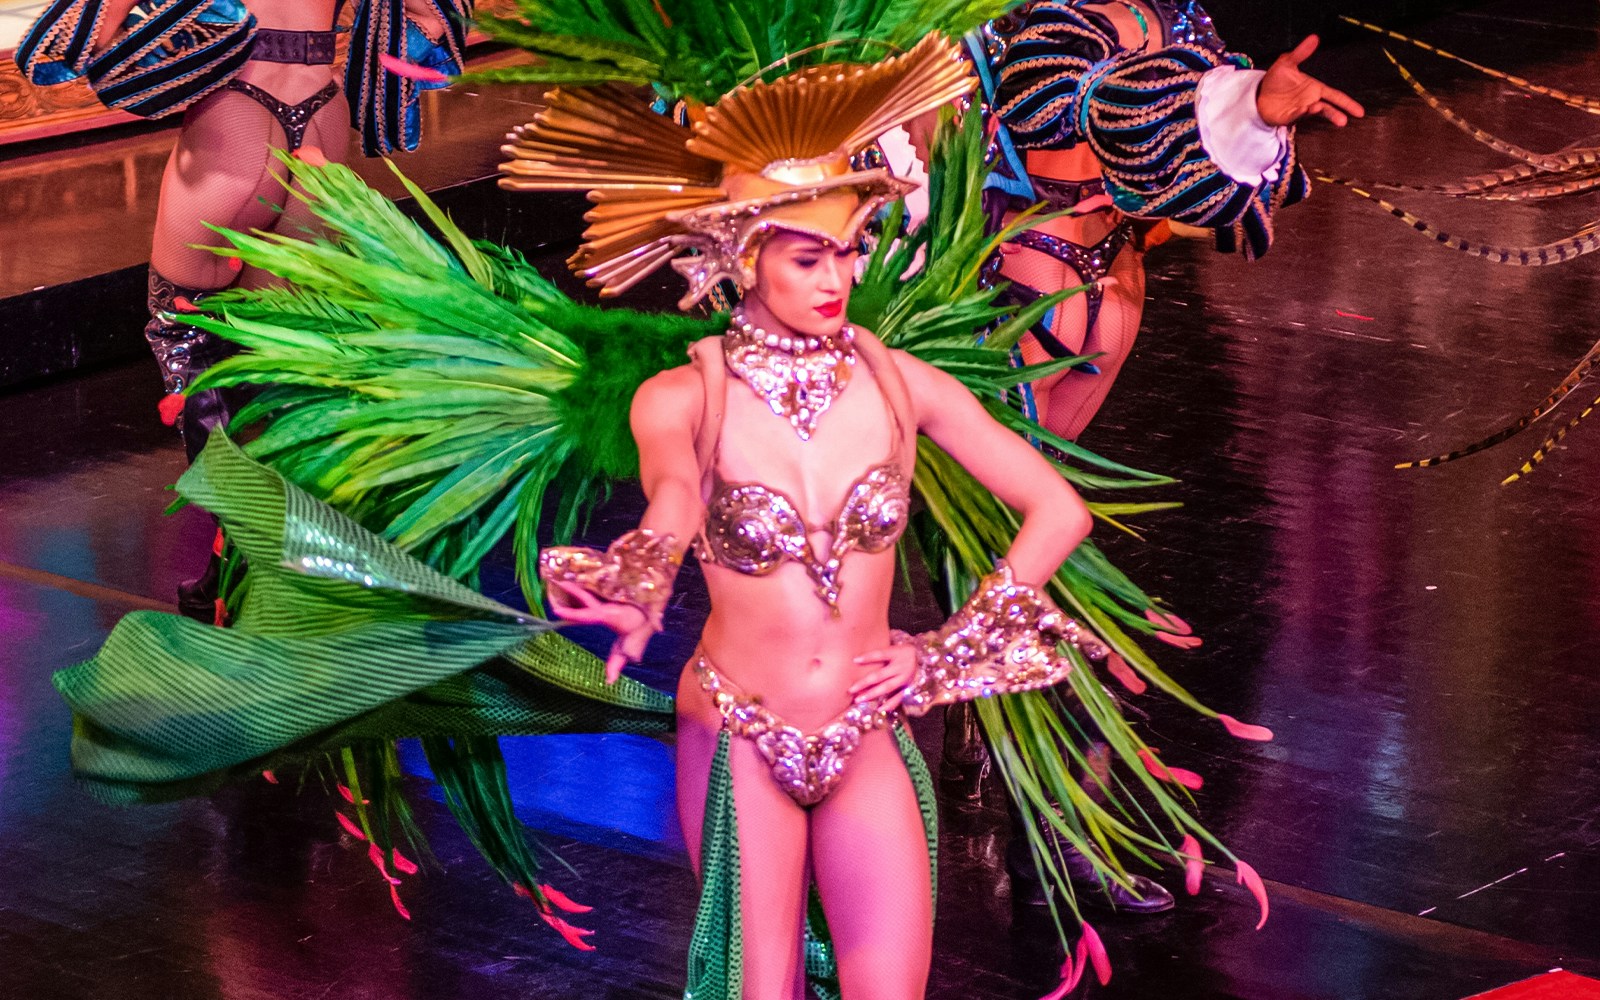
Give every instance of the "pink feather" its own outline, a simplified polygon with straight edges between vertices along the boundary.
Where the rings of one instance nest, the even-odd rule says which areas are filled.
[[[379,58],[380,65],[391,74],[419,82],[435,84],[448,83],[450,78],[441,72],[406,61],[387,54],[381,54]]]
[[[1185,835],[1179,850],[1184,857],[1186,893],[1197,896],[1200,890],[1203,872],[1205,866],[1201,847],[1197,839],[1192,835]]]
[[[1263,881],[1253,867],[1242,861],[1236,861],[1238,883],[1244,885],[1254,896],[1260,908],[1261,916],[1255,929],[1260,930],[1267,921],[1269,913],[1269,902]]]
[[[1273,732],[1266,727],[1242,722],[1227,714],[1220,714],[1216,717],[1225,727],[1231,735],[1237,738],[1262,742],[1271,741],[1274,737]]]

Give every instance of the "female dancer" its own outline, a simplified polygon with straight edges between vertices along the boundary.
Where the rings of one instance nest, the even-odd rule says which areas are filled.
[[[1088,661],[1116,649],[1106,668],[1132,687],[1147,663],[1123,630],[1146,627],[1147,598],[1126,580],[1107,590],[1104,559],[1083,544],[1088,512],[1058,471],[992,421],[1035,427],[994,399],[1017,376],[997,342],[975,345],[973,333],[1001,313],[975,277],[990,244],[967,196],[984,172],[982,121],[969,115],[931,184],[943,224],[873,253],[852,303],[853,250],[866,221],[910,187],[882,168],[854,169],[853,158],[887,128],[965,96],[973,83],[954,46],[916,22],[849,17],[793,22],[780,79],[758,80],[766,53],[728,62],[713,79],[674,46],[657,89],[693,98],[686,127],[653,113],[627,83],[668,20],[711,55],[727,46],[722,22],[696,21],[698,6],[664,1],[664,9],[628,6],[641,31],[616,60],[551,69],[593,85],[551,93],[546,111],[513,135],[503,183],[515,189],[588,191],[596,205],[573,265],[606,295],[623,291],[669,261],[690,280],[685,309],[728,278],[749,296],[736,317],[668,317],[575,305],[515,253],[470,240],[425,196],[418,203],[443,237],[435,241],[337,167],[290,166],[337,231],[326,245],[231,233],[239,254],[301,276],[295,296],[235,294],[213,300],[214,325],[252,350],[209,371],[198,387],[262,382],[270,429],[248,447],[283,471],[256,467],[220,436],[186,477],[186,495],[217,508],[251,567],[230,629],[211,629],[149,615],[124,619],[100,655],[57,679],[80,721],[73,759],[83,777],[128,799],[269,768],[296,749],[339,747],[352,806],[386,876],[406,817],[390,739],[418,731],[449,806],[502,875],[536,901],[544,919],[580,948],[584,934],[554,914],[564,898],[543,886],[514,818],[494,735],[551,731],[590,719],[549,704],[562,693],[654,712],[666,699],[598,682],[641,654],[693,539],[717,608],[683,684],[683,815],[705,889],[691,944],[690,996],[796,996],[802,976],[841,978],[847,995],[917,996],[927,976],[934,816],[927,774],[896,715],[1013,691],[1004,711],[1053,731],[1037,690],[1070,678],[1147,803],[1148,836],[1088,800],[1054,819],[1063,837],[1139,845],[1198,870],[1204,832],[1161,783],[1172,779],[1109,701]],[[519,572],[535,566],[564,614],[618,631],[610,662],[588,671],[534,621],[440,575],[466,578],[513,522]],[[893,544],[904,532],[912,488],[922,496],[934,557],[961,574],[973,596],[933,633],[896,639],[886,627]],[[535,545],[542,501],[557,486],[571,514],[612,479],[639,474],[651,498],[644,524],[603,551]],[[1014,781],[1072,797],[1059,745],[1037,739],[1007,757]],[[793,65],[822,47],[831,22],[872,26],[851,62]],[[289,486],[300,481],[397,543],[389,546]],[[192,682],[240,659],[274,665],[220,686]],[[1084,967],[1098,940],[1087,928],[1062,977],[1074,982]],[[903,355],[846,322],[848,308],[894,338]],[[612,24],[594,40],[557,39],[561,51],[604,51]],[[957,36],[971,29],[969,3],[943,11]],[[1045,581],[1089,626],[1070,621],[1040,592]],[[307,315],[347,319],[308,330]],[[510,661],[461,679],[498,654]]]
[[[894,542],[905,527],[915,434],[925,433],[1023,516],[1023,528],[1006,557],[1017,582],[1042,585],[1090,529],[1089,512],[1070,486],[1024,440],[999,425],[957,380],[901,352],[890,352],[844,320],[855,262],[854,240],[824,239],[777,224],[756,248],[753,276],[729,334],[699,350],[697,362],[655,376],[635,395],[632,416],[649,504],[640,527],[675,560],[697,538],[712,605],[696,658],[685,668],[678,689],[678,795],[685,840],[699,869],[709,776],[723,730],[751,738],[732,740],[726,752],[737,809],[746,996],[799,998],[803,987],[802,935],[809,882],[815,881],[836,947],[845,996],[922,997],[932,936],[931,889],[921,810],[890,727],[917,667],[912,645],[891,643],[887,615],[895,573]],[[577,585],[558,585],[556,612],[571,620],[608,625],[621,634],[608,666],[613,675],[638,657],[657,624],[635,605],[600,601]],[[762,392],[777,370],[813,364],[821,351],[837,377],[830,394],[806,399],[820,418],[803,438],[792,402]],[[764,754],[759,740],[778,726],[824,748]],[[842,729],[856,749],[848,753],[825,746]],[[741,717],[756,704],[768,719],[754,728]]]
[[[1075,440],[1102,404],[1130,352],[1141,321],[1145,291],[1144,252],[1167,237],[1170,223],[1214,229],[1219,249],[1242,252],[1252,260],[1270,247],[1272,210],[1305,197],[1306,180],[1295,163],[1290,124],[1313,113],[1341,126],[1364,112],[1357,102],[1298,69],[1317,47],[1314,35],[1261,71],[1250,70],[1244,58],[1228,54],[1199,3],[1152,0],[1137,3],[1036,0],[988,27],[985,41],[993,105],[1007,132],[1001,142],[1010,156],[987,192],[997,224],[1042,201],[1047,212],[1072,211],[1022,234],[1003,254],[999,271],[1018,305],[1063,288],[1089,283],[1091,289],[1054,307],[1022,343],[1022,358],[1030,363],[1083,354],[1097,354],[1093,364],[1048,377],[1031,386],[1040,424],[1062,437]],[[1163,85],[1122,100],[1109,95],[1120,86],[1159,79]],[[1137,116],[1142,130],[1128,129]]]
[[[805,985],[804,935],[809,888],[815,883],[836,951],[843,995],[918,998],[925,989],[932,944],[931,836],[912,777],[921,766],[907,737],[895,733],[903,699],[916,711],[978,692],[947,689],[930,671],[938,655],[909,637],[891,642],[887,611],[895,574],[894,544],[907,526],[917,434],[925,434],[1021,516],[1021,528],[1006,555],[1005,581],[984,584],[1062,621],[1037,591],[1088,533],[1091,515],[1074,490],[1024,439],[1002,427],[958,380],[882,343],[846,320],[862,228],[876,207],[904,187],[881,170],[852,172],[847,143],[821,156],[806,148],[723,178],[722,190],[757,195],[700,210],[707,220],[742,210],[737,237],[690,260],[737,276],[744,293],[726,334],[696,344],[692,362],[648,379],[633,398],[631,419],[648,506],[640,525],[604,553],[558,547],[540,557],[558,616],[608,626],[619,634],[606,667],[611,678],[639,656],[658,623],[675,568],[692,546],[703,566],[713,610],[678,687],[678,797],[685,839],[707,886],[700,922],[742,927],[742,987],[746,997],[802,997]],[[557,101],[518,144],[557,159],[593,152],[594,140],[578,138],[557,154],[548,152],[587,110],[583,98]],[[920,102],[968,88],[949,44],[934,39],[891,63],[907,81],[945,64],[953,79]],[[993,622],[967,607],[945,629],[1020,639],[1030,623]],[[762,93],[835,102],[820,71],[810,81],[781,80]],[[737,884],[729,902],[708,867],[724,865],[729,851],[737,856]],[[1025,686],[1004,664],[991,663],[986,692]],[[718,804],[730,796],[736,830],[721,830]],[[738,94],[718,105],[726,121],[740,113]],[[1059,678],[1071,667],[1052,650],[1044,653]],[[666,224],[695,232],[700,223],[677,216]],[[720,904],[738,911],[710,918]],[[597,259],[587,273],[607,273]]]

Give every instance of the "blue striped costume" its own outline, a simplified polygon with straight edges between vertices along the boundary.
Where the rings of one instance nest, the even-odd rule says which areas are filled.
[[[1017,149],[1062,149],[1088,142],[1102,166],[1115,207],[1130,216],[1171,220],[1216,230],[1219,249],[1255,257],[1267,251],[1272,239],[1271,213],[1306,196],[1310,180],[1296,162],[1293,143],[1287,143],[1274,179],[1252,186],[1235,181],[1222,172],[1202,146],[1196,108],[1200,79],[1210,70],[1225,65],[1249,68],[1248,58],[1226,52],[1204,12],[1194,0],[1148,2],[1161,24],[1149,26],[1152,40],[1166,45],[1142,52],[1123,48],[1109,20],[1073,0],[1035,0],[990,26],[987,49],[993,106]]]

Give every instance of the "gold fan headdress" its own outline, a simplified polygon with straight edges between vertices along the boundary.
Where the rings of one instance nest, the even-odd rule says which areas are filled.
[[[551,92],[548,108],[512,134],[503,150],[511,159],[501,165],[501,187],[517,190],[586,190],[593,202],[583,243],[568,263],[606,296],[619,294],[665,263],[687,252],[693,255],[672,263],[691,285],[679,307],[689,308],[722,279],[739,280],[761,236],[774,227],[799,231],[841,246],[851,246],[876,210],[914,188],[883,168],[855,170],[851,159],[891,127],[966,95],[976,84],[954,43],[932,34],[908,52],[871,64],[832,64],[801,69],[778,80],[740,86],[708,107],[690,107],[688,127],[649,111],[636,92],[612,86]]]

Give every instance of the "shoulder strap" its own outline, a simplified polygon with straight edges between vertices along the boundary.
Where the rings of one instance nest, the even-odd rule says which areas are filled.
[[[917,422],[909,391],[890,350],[869,331],[857,326],[855,341],[856,349],[873,374],[895,419],[897,432],[896,453],[908,472],[914,463],[917,432]]]
[[[709,498],[710,482],[716,460],[717,448],[725,415],[727,373],[721,336],[711,336],[700,340],[689,347],[689,355],[702,380],[703,394],[703,409],[695,444],[696,456],[700,471],[703,498]]]

